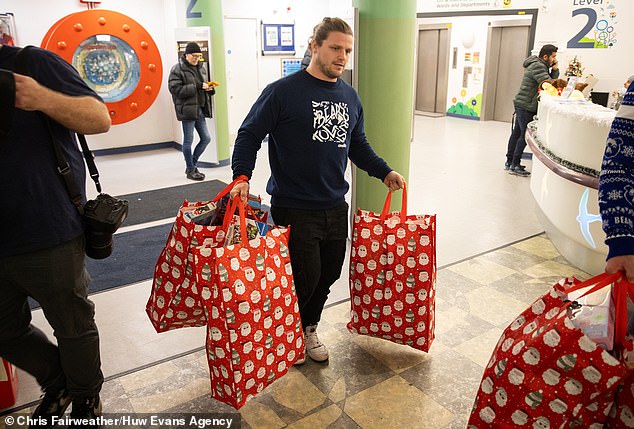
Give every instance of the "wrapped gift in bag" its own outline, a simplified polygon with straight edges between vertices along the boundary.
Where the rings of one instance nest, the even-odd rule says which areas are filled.
[[[567,300],[568,294],[576,290],[590,287],[588,294],[609,286],[621,278],[621,273],[600,275],[584,282],[573,279],[563,279],[536,301],[508,326],[501,337],[484,372],[467,428],[602,428],[607,420],[618,388],[632,372],[619,356],[625,335],[627,322],[626,291],[629,287],[621,280],[614,286],[615,318],[614,349],[611,353],[602,348],[573,323],[571,316],[576,302]]]
[[[434,338],[434,321],[436,270],[435,215],[407,215],[407,192],[403,187],[402,211],[388,214],[391,201],[391,192],[387,197],[382,213],[378,214],[359,209],[354,219],[350,269],[351,320],[347,325],[350,332],[374,336],[410,346],[427,352]]]
[[[157,332],[184,327],[202,326],[206,325],[206,320],[192,268],[193,260],[191,249],[200,245],[211,247],[224,245],[227,225],[213,225],[216,214],[216,202],[228,194],[235,184],[245,178],[238,178],[226,187],[212,201],[196,202],[189,202],[185,200],[178,213],[164,248],[160,254],[154,270],[152,290],[146,306],[148,316]]]
[[[246,219],[241,200],[235,197],[240,212],[241,234],[240,243],[214,248],[204,246],[194,249],[197,282],[207,317],[208,332],[206,343],[211,382],[211,396],[238,409],[249,399],[286,373],[296,360],[304,356],[304,339],[294,285],[288,246],[289,228],[272,227],[264,235],[248,241],[246,234]]]
[[[247,206],[244,208],[248,210],[248,217],[249,217],[260,222],[266,223],[268,218],[268,212],[262,208],[261,199],[259,196],[248,195]],[[231,200],[228,194],[217,201],[217,206],[218,216],[213,224],[216,225],[221,225],[223,221],[227,209],[230,209]]]

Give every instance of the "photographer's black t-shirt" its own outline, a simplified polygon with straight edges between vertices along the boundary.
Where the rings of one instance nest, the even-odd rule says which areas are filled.
[[[0,209],[0,257],[21,254],[55,246],[75,238],[83,233],[83,223],[75,207],[71,202],[65,185],[59,173],[50,134],[42,114],[15,109],[12,127],[7,136],[0,143],[0,184],[1,188]],[[23,58],[27,74],[44,86],[67,95],[76,96],[91,96],[100,99],[83,81],[73,67],[54,53],[38,48],[31,48]],[[51,120],[52,130],[61,146],[81,190],[85,191],[85,166],[73,132]],[[18,48],[3,45],[0,49],[0,68],[13,71]],[[0,111],[6,111],[11,106],[0,106]]]

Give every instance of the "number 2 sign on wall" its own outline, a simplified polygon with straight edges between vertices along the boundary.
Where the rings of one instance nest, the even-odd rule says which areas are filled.
[[[196,5],[197,1],[198,0],[189,0],[189,1],[186,12],[186,18],[188,19],[199,18],[203,17],[201,12],[194,12],[193,10]]]
[[[586,17],[587,21],[580,31],[569,40],[567,44],[567,48],[608,48],[614,46],[617,41],[617,34],[614,27],[617,23],[617,17],[616,8],[612,0],[573,0],[573,5],[581,5],[594,6],[574,9],[571,14],[573,18],[580,15]],[[580,21],[578,18],[573,21],[576,22]]]

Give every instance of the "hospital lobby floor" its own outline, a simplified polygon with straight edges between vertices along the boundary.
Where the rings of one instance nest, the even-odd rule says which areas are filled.
[[[409,178],[409,213],[437,213],[437,255],[436,338],[428,354],[375,338],[350,334],[346,328],[349,316],[347,265],[340,280],[334,285],[318,332],[331,353],[326,365],[309,361],[292,369],[239,410],[243,428],[375,428],[398,427],[427,428],[465,428],[484,367],[503,329],[523,310],[563,276],[589,277],[566,261],[553,246],[538,221],[528,179],[509,175],[502,169],[510,124],[415,116]],[[103,370],[106,378],[101,395],[106,413],[232,413],[236,410],[210,398],[209,370],[204,351],[205,328],[188,328],[156,335],[144,312],[152,281],[143,281],[90,295],[96,306],[96,317],[101,336]],[[184,177],[182,155],[172,148],[154,151],[96,157],[104,188],[109,194],[118,195],[191,183]],[[25,413],[40,396],[33,378],[21,372],[18,404],[10,412]],[[267,200],[264,190],[268,172],[265,147],[260,151],[250,190]],[[231,168],[200,169],[210,179],[230,181]],[[39,309],[32,312],[35,325],[53,335]]]

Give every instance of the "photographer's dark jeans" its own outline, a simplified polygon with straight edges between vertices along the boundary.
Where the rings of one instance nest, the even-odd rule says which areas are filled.
[[[506,157],[508,163],[514,166],[520,165],[521,157],[526,146],[525,135],[528,124],[532,121],[535,114],[519,107],[515,106],[515,120],[512,133],[509,139]]]
[[[344,202],[342,206],[326,210],[307,210],[291,209],[271,206],[271,214],[276,225],[291,226],[289,246],[294,279],[302,323],[304,328],[318,323],[320,318],[332,284],[340,277],[345,256],[348,230],[348,205]]]
[[[67,387],[72,397],[93,396],[99,392],[103,381],[99,350],[99,337],[94,318],[94,304],[86,297],[90,279],[84,265],[84,235],[56,247],[25,254],[0,258],[0,356],[34,376],[43,389],[56,389]],[[27,299],[29,295],[39,302],[46,318],[54,331],[58,346],[49,341],[45,334],[31,324],[31,311]]]
[[[209,131],[207,127],[206,120],[202,109],[199,109],[198,118],[194,121],[182,121],[183,135],[183,143],[182,150],[186,164],[187,171],[196,167],[196,163],[210,142],[211,138]],[[199,142],[196,146],[192,154],[193,133],[195,128],[200,138]]]

